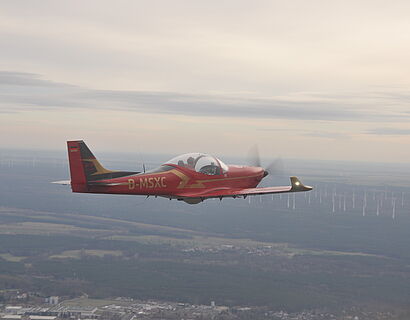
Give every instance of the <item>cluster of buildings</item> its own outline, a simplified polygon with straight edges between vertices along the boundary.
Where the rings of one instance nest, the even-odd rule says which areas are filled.
[[[182,249],[182,252],[189,253],[223,253],[234,252],[244,254],[248,254],[262,256],[273,255],[277,255],[282,252],[280,248],[271,245],[249,246],[242,246],[226,244],[210,246],[199,246],[190,248]]]
[[[104,306],[100,309],[103,310],[102,317],[105,319],[111,319],[110,316],[121,315],[121,320],[152,319],[217,319],[218,315],[229,312],[229,308],[225,306],[216,306],[213,301],[210,305],[193,305],[186,303],[169,302],[147,301],[142,302],[130,301],[128,304],[116,303]]]
[[[102,305],[98,305],[95,300],[91,300],[90,305],[86,305],[87,300],[78,300],[78,304],[72,301],[55,304],[57,297],[46,298],[47,304],[43,304],[34,306],[14,305],[5,305],[0,307],[0,319],[40,320],[78,319],[87,320],[95,319],[106,320],[126,320],[149,319],[167,318],[174,319],[211,319],[215,318],[222,313],[229,311],[229,308],[224,306],[216,306],[213,301],[210,306],[202,305],[193,305],[184,303],[170,302],[144,301],[136,301],[126,298],[118,298],[114,300],[104,301],[109,303]]]
[[[273,312],[271,311],[267,313],[267,319],[284,320],[384,320],[403,319],[405,318],[398,317],[389,312],[369,311],[357,310],[355,307],[350,310],[345,310],[336,314],[330,312],[320,311],[307,311],[295,313],[289,313],[282,311],[277,311]]]
[[[0,314],[0,319],[10,319],[33,320],[45,320],[68,319],[98,319],[99,315],[97,314],[98,308],[94,307],[62,306],[64,305],[48,306],[44,305],[36,306],[14,306],[6,305]]]
[[[48,297],[40,303],[33,303],[0,305],[0,319],[39,320],[96,320],[139,320],[172,319],[198,320],[209,319],[239,320],[246,319],[295,320],[386,320],[397,319],[393,314],[380,312],[367,312],[355,309],[349,310],[337,315],[330,312],[318,311],[308,311],[293,313],[269,310],[265,307],[236,307],[218,306],[213,301],[208,305],[195,305],[186,303],[153,301],[141,301],[128,298],[117,298],[109,300],[93,300],[86,297],[60,302],[60,297]]]

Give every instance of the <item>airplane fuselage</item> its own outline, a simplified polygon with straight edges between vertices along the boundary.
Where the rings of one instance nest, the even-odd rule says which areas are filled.
[[[229,166],[229,171],[223,174],[210,176],[174,165],[165,165],[169,169],[163,172],[145,173],[141,173],[124,177],[102,180],[88,185],[88,190],[79,192],[98,193],[125,194],[136,195],[177,196],[179,193],[194,190],[200,192],[201,190],[225,188],[253,188],[257,186],[264,176],[264,172],[263,168],[256,167],[236,166]]]

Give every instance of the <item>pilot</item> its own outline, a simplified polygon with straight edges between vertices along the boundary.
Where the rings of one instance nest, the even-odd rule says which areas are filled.
[[[219,167],[217,166],[212,162],[210,163],[212,164],[204,166],[200,170],[200,172],[207,175],[217,175],[219,171]]]
[[[217,173],[217,166],[213,163],[215,162],[211,162],[211,164],[209,172],[210,175],[216,175]]]
[[[187,160],[187,168],[189,168],[193,170],[195,167],[195,159],[193,157],[189,157]]]
[[[185,166],[183,161],[181,160],[178,161],[178,166],[184,167]]]

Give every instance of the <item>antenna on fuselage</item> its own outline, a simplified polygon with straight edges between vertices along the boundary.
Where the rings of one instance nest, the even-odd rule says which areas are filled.
[[[143,162],[143,171],[145,174],[146,171],[145,164]]]

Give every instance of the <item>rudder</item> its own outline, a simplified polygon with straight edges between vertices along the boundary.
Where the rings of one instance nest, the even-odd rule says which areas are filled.
[[[71,182],[72,192],[87,192],[88,190],[87,182],[93,179],[93,175],[102,175],[109,174],[113,172],[104,168],[98,161],[87,146],[84,141],[80,140],[76,141],[67,141],[69,164],[70,168]]]
[[[80,140],[74,141],[67,141],[69,163],[70,169],[72,192],[89,192],[89,187],[88,182],[95,181],[106,179],[111,179],[121,177],[138,173],[139,172],[117,171],[108,170],[101,165],[87,146],[84,141]]]
[[[71,187],[73,192],[87,192],[87,181],[83,165],[82,158],[81,145],[85,143],[82,141],[67,141],[68,152],[69,164],[71,180]]]

